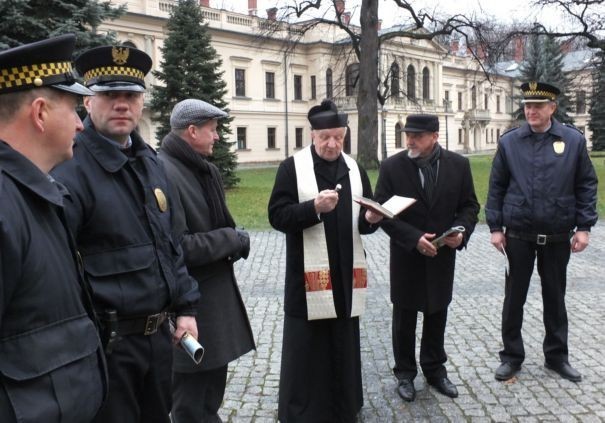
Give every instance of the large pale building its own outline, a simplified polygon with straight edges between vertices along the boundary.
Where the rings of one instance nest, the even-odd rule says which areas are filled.
[[[318,23],[309,31],[300,31],[303,24],[289,25],[276,19],[277,9],[269,9],[265,18],[256,11],[256,0],[248,0],[249,14],[212,8],[209,0],[200,0],[200,6],[212,37],[212,44],[221,58],[228,91],[227,100],[233,118],[231,139],[240,163],[276,163],[310,143],[310,130],[306,117],[307,110],[325,98],[332,98],[342,110],[349,113],[351,141],[345,148],[355,156],[357,150],[357,131],[356,84],[358,65],[346,33],[333,25]],[[400,130],[408,114],[422,112],[437,114],[441,120],[440,143],[451,150],[468,153],[494,150],[499,136],[513,124],[512,112],[517,106],[513,99],[519,84],[515,66],[490,75],[490,80],[464,50],[455,43],[447,49],[435,41],[414,40],[396,37],[383,44],[379,53],[379,75],[390,86],[385,104],[379,107],[379,131],[378,156],[383,158],[406,148]],[[127,5],[127,13],[118,20],[104,24],[98,29],[115,31],[120,41],[144,50],[152,57],[155,69],[159,64],[170,10],[178,4],[178,0],[127,0],[116,2]],[[140,124],[140,130],[146,141],[155,142],[155,128],[147,109]],[[586,129],[586,108],[579,110],[577,125]],[[150,73],[147,81],[150,86],[156,82]],[[345,1],[339,1],[337,6],[345,8]],[[345,19],[351,16],[343,9]]]

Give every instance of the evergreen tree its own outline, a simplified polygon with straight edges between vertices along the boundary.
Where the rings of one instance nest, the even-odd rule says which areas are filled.
[[[154,112],[153,120],[160,124],[155,135],[160,142],[170,131],[170,113],[177,102],[189,98],[199,99],[226,110],[227,104],[224,98],[227,91],[225,82],[222,78],[223,73],[220,69],[222,61],[211,44],[211,39],[197,0],[182,0],[172,11],[167,23],[168,35],[161,50],[163,55],[161,63],[161,71],[153,71],[154,76],[166,85],[154,85],[150,109]],[[225,141],[224,136],[231,133],[229,126],[232,118],[219,120],[218,131],[221,139],[214,144],[213,155],[210,159],[220,169],[226,188],[235,186],[239,181],[235,174],[237,163],[236,153],[231,151],[229,143]]]
[[[561,51],[560,46],[553,37],[535,35],[530,37],[526,50],[525,60],[522,65],[520,71],[520,78],[523,82],[536,81],[547,83],[555,86],[560,89],[561,93],[557,99],[557,108],[553,116],[554,118],[563,123],[572,123],[573,119],[568,114],[571,103],[569,92],[570,83],[563,71],[563,55]],[[520,120],[525,120],[522,106],[515,112],[515,117]]]
[[[603,102],[603,98],[605,98],[605,53],[601,51],[597,56],[599,60],[595,70],[595,85],[591,100],[590,119],[589,127],[592,132],[592,151],[601,151],[605,150],[605,102]]]
[[[66,33],[75,33],[77,41],[75,56],[81,51],[95,46],[115,43],[115,33],[101,34],[96,32],[97,27],[104,21],[116,19],[124,13],[126,9],[125,5],[117,7],[112,5],[111,1],[85,0],[0,0],[0,50],[9,48]]]

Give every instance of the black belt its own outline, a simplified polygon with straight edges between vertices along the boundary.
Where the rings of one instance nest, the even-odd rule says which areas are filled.
[[[513,230],[507,230],[505,235],[511,238],[518,239],[535,243],[538,245],[545,245],[551,243],[568,242],[571,237],[571,232],[566,233],[550,234],[537,234],[521,232]]]
[[[118,335],[120,336],[137,334],[150,335],[156,333],[168,316],[168,312],[161,312],[153,315],[138,317],[122,317],[118,318]]]

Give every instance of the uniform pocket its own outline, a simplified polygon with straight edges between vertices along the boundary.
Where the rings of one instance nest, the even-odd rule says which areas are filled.
[[[510,226],[514,227],[516,226],[523,225],[525,220],[525,211],[524,207],[526,202],[524,197],[520,195],[508,193],[504,196],[502,209],[503,217],[503,224],[508,227]]]
[[[95,327],[88,317],[84,315],[59,322],[2,340],[0,344],[0,372],[3,376],[2,381],[18,422],[86,421],[92,418],[100,406],[103,394],[101,370],[97,355],[100,343]],[[80,403],[77,397],[86,399],[89,403]]]
[[[561,231],[566,231],[572,229],[575,225],[576,205],[576,201],[575,196],[563,196],[555,198],[556,215],[559,216],[560,228]]]

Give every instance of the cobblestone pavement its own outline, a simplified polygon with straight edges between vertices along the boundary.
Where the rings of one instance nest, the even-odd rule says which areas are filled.
[[[466,251],[458,253],[453,302],[450,306],[446,336],[447,367],[450,379],[457,385],[460,396],[453,400],[438,393],[426,384],[421,374],[415,380],[418,395],[414,403],[404,403],[395,392],[396,383],[391,371],[393,364],[391,344],[391,305],[389,297],[388,237],[381,231],[363,238],[369,259],[369,293],[366,313],[361,320],[361,358],[363,365],[364,405],[358,420],[364,422],[452,421],[487,422],[534,422],[538,421],[593,422],[605,421],[605,269],[602,264],[605,256],[605,225],[598,225],[593,230],[590,246],[584,253],[573,254],[568,269],[567,305],[569,318],[570,362],[583,374],[583,381],[577,384],[562,379],[543,367],[542,340],[544,333],[539,279],[534,275],[526,304],[523,333],[527,357],[516,383],[507,384],[494,380],[494,371],[499,363],[498,352],[501,347],[500,320],[504,282],[502,257],[489,243],[489,231],[485,225],[478,225]],[[252,233],[251,254],[247,261],[237,262],[236,271],[257,343],[257,352],[246,355],[230,365],[227,389],[221,415],[225,422],[276,422],[282,334],[285,236],[274,231]]]

